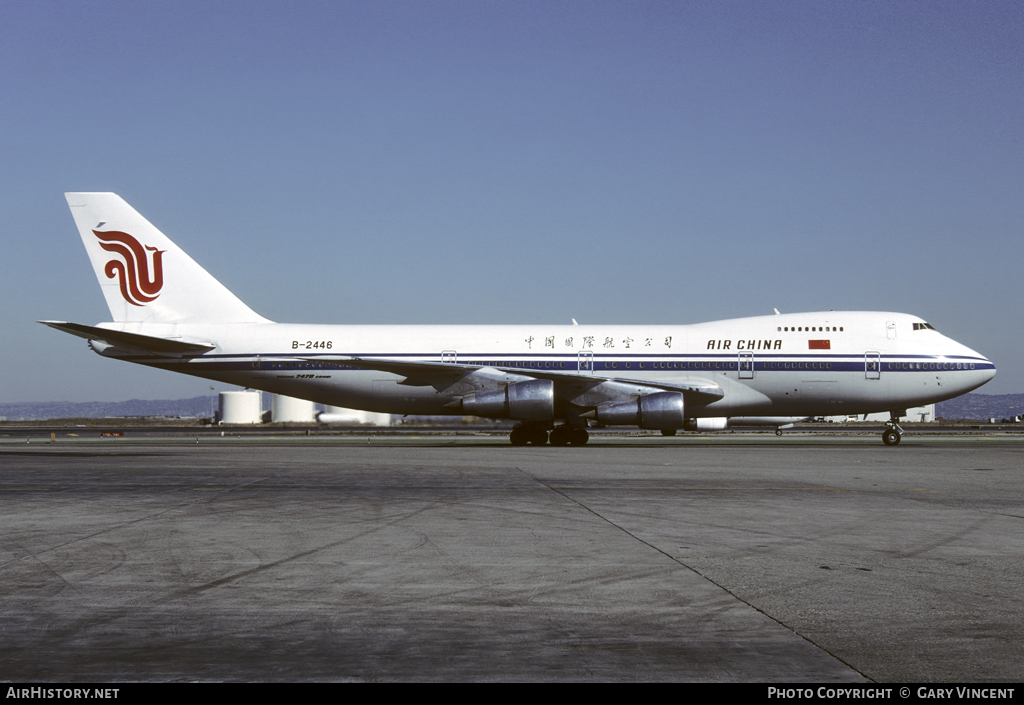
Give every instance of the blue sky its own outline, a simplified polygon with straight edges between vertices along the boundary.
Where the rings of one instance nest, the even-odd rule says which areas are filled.
[[[162,2],[60,2],[8,0],[0,4],[0,199],[2,355],[0,399],[10,402],[184,397],[209,391],[210,383],[98,358],[81,341],[33,323],[39,318],[95,323],[110,317],[61,193],[115,190],[259,313],[278,321],[336,323],[685,323],[772,313],[830,309],[899,311],[915,314],[994,360],[1000,372],[984,393],[1024,392],[1019,352],[1024,236],[1024,4],[1017,2]]]

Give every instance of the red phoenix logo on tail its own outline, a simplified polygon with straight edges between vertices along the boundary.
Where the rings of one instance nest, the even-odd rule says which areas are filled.
[[[120,255],[124,260],[113,259],[107,262],[104,271],[109,279],[117,276],[122,296],[128,303],[138,306],[154,301],[158,296],[163,284],[162,263],[162,254],[166,251],[161,251],[156,248],[142,245],[131,235],[118,231],[101,232],[92,230],[100,241],[100,247],[107,251]],[[152,252],[152,278],[150,274],[149,258],[145,251]]]

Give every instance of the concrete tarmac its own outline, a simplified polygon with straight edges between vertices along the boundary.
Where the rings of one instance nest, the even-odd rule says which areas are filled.
[[[892,449],[876,438],[739,435],[702,438],[597,438],[585,448],[517,447],[493,437],[173,438],[0,442],[0,679],[20,681],[488,681],[757,681],[808,682],[1021,681],[1024,677],[1024,443],[1020,437],[909,437]]]

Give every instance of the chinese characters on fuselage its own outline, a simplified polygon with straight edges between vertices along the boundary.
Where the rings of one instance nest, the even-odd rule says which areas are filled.
[[[616,348],[617,345],[628,350],[633,347],[635,342],[639,346],[639,341],[627,336],[620,340],[610,336],[605,336],[600,346],[606,348]],[[589,349],[595,347],[595,336],[580,336],[580,349]],[[556,348],[555,336],[545,336],[544,341],[545,347]],[[574,337],[565,337],[564,342],[564,348],[575,348]],[[531,350],[533,342],[539,342],[538,338],[531,335],[523,340]],[[672,348],[673,336],[664,336],[663,341],[664,348]],[[654,338],[648,336],[644,341],[644,347],[653,347]]]

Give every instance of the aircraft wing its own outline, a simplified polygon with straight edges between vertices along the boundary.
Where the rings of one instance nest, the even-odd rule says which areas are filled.
[[[40,323],[87,340],[100,341],[113,346],[125,346],[156,354],[186,355],[191,354],[197,355],[213,349],[217,346],[211,343],[189,342],[178,339],[169,339],[90,326],[68,322],[56,321],[36,321]]]
[[[684,382],[671,382],[633,379],[617,376],[613,377],[588,373],[526,368],[518,368],[423,361],[415,361],[381,358],[366,359],[355,357],[309,357],[304,360],[332,362],[347,366],[393,373],[408,378],[401,384],[422,385],[434,385],[462,378],[472,374],[497,375],[504,377],[508,375],[530,378],[550,380],[556,384],[585,384],[594,386],[607,382],[634,385],[656,391],[671,391],[682,392],[695,403],[706,404],[724,398],[724,392],[719,385],[709,380],[688,380]]]
[[[312,361],[330,362],[352,367],[376,370],[400,375],[410,378],[424,378],[437,376],[452,377],[459,377],[469,373],[484,369],[504,369],[479,365],[469,365],[458,363],[448,363],[424,361],[411,361],[398,359],[382,358],[365,359],[356,357],[333,357],[315,356],[301,359]]]

